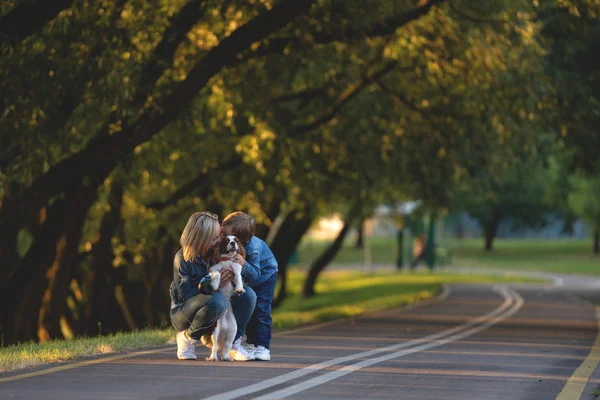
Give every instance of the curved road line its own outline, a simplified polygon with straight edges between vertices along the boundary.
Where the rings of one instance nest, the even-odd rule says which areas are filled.
[[[596,317],[598,321],[598,333],[594,344],[590,352],[586,358],[569,379],[563,389],[556,398],[556,400],[566,400],[579,399],[582,394],[591,375],[594,371],[598,364],[600,359],[600,307],[596,307]]]
[[[504,302],[495,310],[464,324],[422,338],[400,343],[382,348],[358,353],[330,360],[317,364],[238,389],[205,398],[205,400],[228,400],[258,392],[285,383],[331,366],[361,358],[369,357],[377,354],[407,348],[411,348],[400,352],[396,352],[354,364],[309,380],[282,390],[260,397],[260,399],[277,398],[282,398],[321,384],[373,364],[442,345],[469,336],[497,323],[516,312],[524,303],[523,299],[515,292],[503,286],[495,286],[494,290],[503,296]]]

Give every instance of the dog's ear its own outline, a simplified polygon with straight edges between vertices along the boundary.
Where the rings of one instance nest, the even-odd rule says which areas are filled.
[[[220,244],[219,247],[219,251],[221,254],[227,252],[227,243],[228,241],[224,239],[222,239]]]
[[[235,240],[238,246],[238,254],[240,254],[245,260],[246,256],[246,252],[243,245],[242,244],[240,240],[236,237],[235,236]]]

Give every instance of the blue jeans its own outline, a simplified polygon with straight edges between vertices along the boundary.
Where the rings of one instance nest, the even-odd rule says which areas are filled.
[[[178,331],[187,330],[188,336],[194,339],[199,340],[202,335],[211,333],[214,327],[215,322],[224,314],[227,304],[227,300],[220,292],[216,292],[210,295],[199,294],[190,298],[181,305],[176,307],[170,311],[170,316],[173,327]],[[246,293],[239,295],[234,293],[231,299],[231,304],[238,328],[238,333],[235,338],[236,339],[242,335],[245,327],[255,307],[256,301],[256,293],[249,287],[245,286]]]
[[[256,293],[256,306],[248,324],[246,329],[247,343],[257,346],[263,346],[268,349],[270,348],[271,337],[272,333],[272,328],[271,307],[276,285],[278,272],[276,272],[264,282],[252,287]]]

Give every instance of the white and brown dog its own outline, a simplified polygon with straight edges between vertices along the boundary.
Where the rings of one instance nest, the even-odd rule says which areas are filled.
[[[239,252],[243,253],[243,248],[235,236],[229,235],[222,242],[219,262],[211,267],[209,271],[211,278],[211,284],[214,290],[217,290],[225,296],[227,301],[227,307],[225,312],[218,320],[215,328],[212,334],[212,348],[210,356],[206,361],[218,361],[219,359],[231,361],[229,354],[237,331],[237,327],[230,301],[230,299],[234,292],[239,295],[245,292],[243,285],[241,274],[242,266],[231,259]],[[221,280],[221,271],[230,269],[233,273],[233,280],[231,283],[219,288]]]

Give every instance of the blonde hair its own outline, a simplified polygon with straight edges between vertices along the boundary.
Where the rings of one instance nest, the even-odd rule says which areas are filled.
[[[186,262],[194,259],[198,256],[206,258],[212,241],[219,225],[218,216],[212,213],[204,211],[205,212],[197,212],[191,215],[186,225],[180,238],[180,242],[183,252],[183,257]]]
[[[254,218],[248,214],[240,211],[236,211],[224,218],[222,226],[227,233],[235,236],[243,243],[247,242],[254,236],[256,228],[256,223]]]

